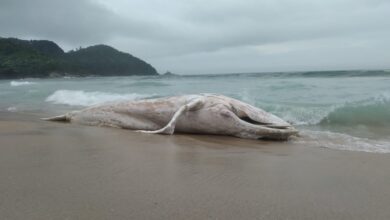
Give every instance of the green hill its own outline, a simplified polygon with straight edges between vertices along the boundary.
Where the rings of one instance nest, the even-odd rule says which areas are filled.
[[[149,64],[129,54],[117,50],[109,46],[103,45],[98,45],[72,51],[65,53],[58,45],[51,41],[43,40],[21,40],[14,38],[0,38],[0,79],[26,78],[29,77],[44,77],[69,75],[84,76],[92,75],[105,76],[151,75],[158,75],[157,71]]]

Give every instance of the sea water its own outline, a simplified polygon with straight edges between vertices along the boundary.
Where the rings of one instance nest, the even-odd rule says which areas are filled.
[[[73,77],[42,79],[0,80],[0,111],[5,111],[22,113],[37,112],[44,112],[47,116],[112,101],[145,99],[186,94],[211,93],[221,94],[241,100],[270,112],[282,118],[297,127],[301,132],[301,136],[291,141],[302,142],[315,146],[349,150],[376,152],[390,152],[390,71],[334,71],[312,72],[269,73],[199,75],[185,76],[141,76],[119,77],[89,77],[81,78]]]

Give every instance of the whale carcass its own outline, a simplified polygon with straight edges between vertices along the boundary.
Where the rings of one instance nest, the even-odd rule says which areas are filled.
[[[96,126],[107,126],[133,130],[144,133],[161,134],[188,133],[226,135],[250,139],[264,139],[285,140],[299,132],[293,126],[276,116],[263,110],[233,98],[220,95],[208,94],[203,94],[199,95],[187,95],[162,98],[131,101],[125,101],[105,104],[67,113],[59,116],[43,119],[51,121],[64,121]]]

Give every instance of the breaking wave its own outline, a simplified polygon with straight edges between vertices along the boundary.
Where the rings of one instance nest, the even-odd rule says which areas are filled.
[[[345,105],[335,109],[320,121],[320,124],[327,124],[335,125],[333,124],[342,125],[351,125],[384,126],[390,126],[390,97],[386,96],[381,96],[373,99],[359,102],[349,103],[345,104]]]
[[[305,106],[281,106],[277,105],[269,107],[266,109],[272,112],[295,125],[339,125],[352,126],[356,125],[377,126],[390,126],[390,93],[384,93],[366,100],[351,102],[347,102],[343,104],[328,106],[311,107]]]
[[[11,81],[10,84],[10,86],[22,86],[27,85],[36,84],[35,82],[25,81]]]
[[[155,95],[147,95],[134,93],[126,94],[109,93],[101,92],[87,92],[80,90],[58,90],[46,98],[45,102],[50,102],[56,104],[62,104],[76,106],[89,106],[96,105],[108,102],[122,101],[127,100],[136,100],[140,99],[153,97]]]

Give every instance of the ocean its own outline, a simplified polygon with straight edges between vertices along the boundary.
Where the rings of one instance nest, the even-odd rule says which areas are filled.
[[[20,114],[38,113],[42,115],[51,116],[61,113],[111,101],[144,99],[187,94],[210,93],[223,94],[243,101],[270,112],[282,118],[297,127],[300,131],[300,136],[291,140],[298,143],[303,142],[315,147],[325,147],[337,149],[382,153],[390,153],[390,71],[382,70],[378,71],[339,71],[305,72],[255,73],[220,74],[179,76],[141,76],[119,77],[88,77],[82,78],[72,77],[41,79],[0,80],[0,111],[13,112]]]

